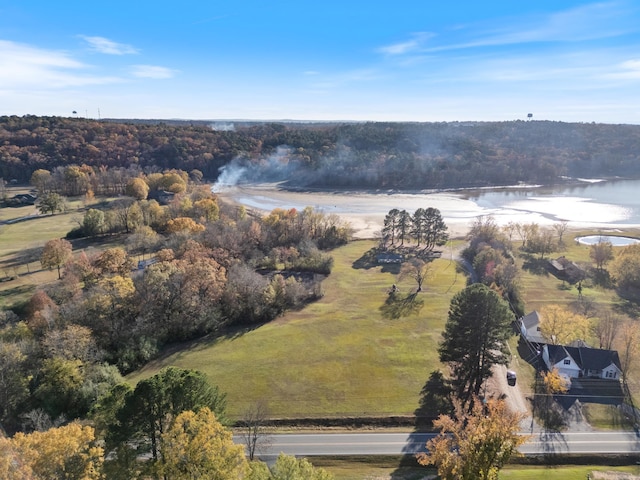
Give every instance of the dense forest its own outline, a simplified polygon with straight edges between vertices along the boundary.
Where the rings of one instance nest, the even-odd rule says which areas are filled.
[[[199,122],[107,121],[73,118],[25,116],[0,117],[0,176],[7,181],[28,182],[33,172],[40,169],[51,171],[72,165],[106,169],[135,169],[147,173],[176,169],[201,172],[206,179],[215,180],[223,172],[233,181],[286,181],[290,187],[330,188],[335,187],[413,189],[447,188],[528,183],[549,184],[561,182],[567,177],[636,177],[640,175],[640,125],[582,124],[542,121],[419,123],[239,123],[218,128],[215,123]]]

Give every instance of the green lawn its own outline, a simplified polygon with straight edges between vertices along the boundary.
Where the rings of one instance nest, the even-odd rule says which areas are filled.
[[[386,270],[398,267],[370,266],[366,268],[354,268],[354,263],[375,244],[370,241],[356,241],[333,251],[334,271],[323,283],[324,298],[300,311],[288,313],[283,317],[259,328],[228,338],[199,342],[150,364],[129,378],[132,383],[153,374],[164,366],[173,365],[201,370],[228,395],[228,409],[231,417],[240,415],[251,403],[261,399],[268,401],[271,415],[275,417],[368,416],[396,414],[412,414],[418,406],[420,391],[432,370],[440,368],[437,353],[437,347],[446,319],[451,296],[465,286],[466,277],[456,271],[456,264],[448,259],[438,259],[433,264],[433,275],[418,297],[425,302],[421,313],[397,319],[385,318],[379,309],[386,301],[391,284],[398,283],[395,273]],[[408,294],[415,286],[409,281],[398,284],[401,294]]]
[[[315,466],[323,468],[332,473],[337,480],[423,480],[435,474],[435,469],[413,465],[411,459],[392,456],[373,456],[369,457],[346,457],[342,458],[320,457],[313,457],[309,459]],[[556,466],[507,465],[499,474],[500,480],[537,480],[541,479],[550,480],[585,480],[588,474],[594,479],[594,472],[622,472],[640,475],[640,467],[636,466],[611,467],[607,466],[582,465]]]

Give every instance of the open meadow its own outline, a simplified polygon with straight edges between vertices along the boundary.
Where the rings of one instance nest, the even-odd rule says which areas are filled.
[[[406,295],[416,288],[412,281],[397,282],[397,266],[381,266],[365,255],[376,243],[372,241],[355,241],[333,251],[334,267],[332,274],[323,282],[324,297],[300,311],[289,312],[273,322],[250,330],[233,332],[221,338],[200,341],[179,347],[129,377],[132,383],[155,373],[164,366],[171,365],[201,370],[228,395],[228,410],[231,418],[238,418],[253,402],[267,401],[271,416],[288,418],[309,417],[410,415],[418,408],[420,392],[430,373],[440,367],[437,348],[447,315],[450,298],[466,284],[466,277],[457,271],[456,262],[446,255],[433,262],[432,275],[416,298],[425,303],[418,313],[396,319],[393,311],[381,312],[393,284],[397,284],[401,294]]]

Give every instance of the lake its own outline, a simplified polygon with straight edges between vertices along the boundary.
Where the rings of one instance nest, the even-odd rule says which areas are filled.
[[[277,208],[291,208],[302,209],[308,205],[327,214],[334,213],[344,216],[355,225],[358,230],[366,230],[366,236],[380,228],[387,212],[393,208],[404,209],[412,213],[418,208],[434,207],[439,209],[450,228],[465,230],[475,218],[481,215],[493,215],[499,225],[503,225],[510,221],[547,225],[566,220],[571,228],[617,229],[640,227],[640,180],[597,181],[593,180],[584,180],[579,183],[569,186],[545,187],[518,187],[453,191],[431,193],[425,192],[410,193],[402,192],[323,191],[295,192],[279,189],[276,184],[244,184],[225,189],[221,195],[247,207],[267,211]]]

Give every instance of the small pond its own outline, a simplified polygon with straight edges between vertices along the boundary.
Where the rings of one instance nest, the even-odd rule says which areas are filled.
[[[589,235],[591,236],[576,237],[576,241],[577,241],[581,244],[589,245],[593,245],[602,242],[610,242],[614,246],[628,246],[628,245],[640,243],[640,239],[630,237],[618,236],[596,235]]]

